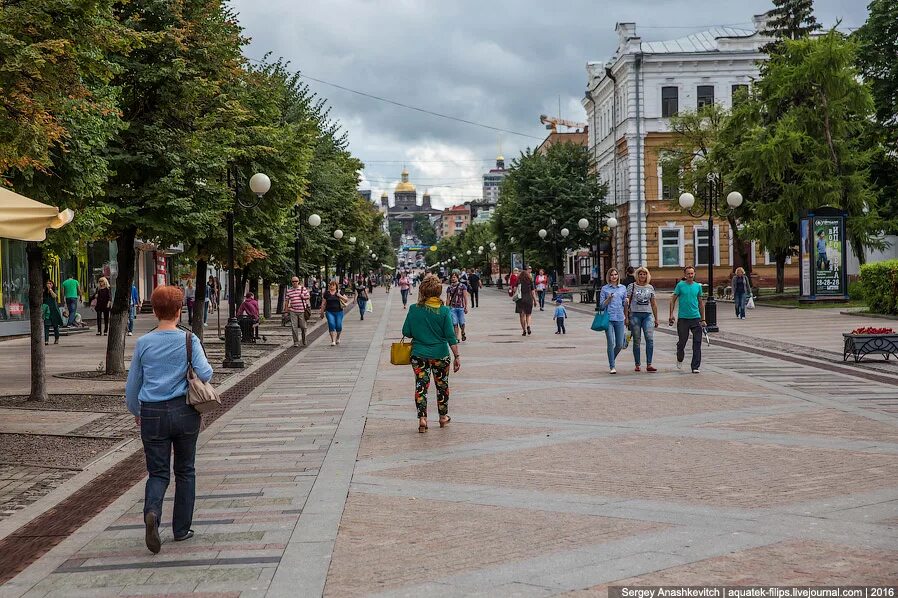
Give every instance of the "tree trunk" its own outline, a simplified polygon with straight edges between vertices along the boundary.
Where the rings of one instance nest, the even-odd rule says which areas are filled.
[[[46,387],[45,354],[43,347],[43,320],[41,310],[43,299],[44,280],[43,273],[43,250],[37,242],[27,242],[26,249],[29,281],[28,300],[29,304],[31,371],[31,389],[28,401],[45,401],[48,397]]]
[[[784,293],[785,283],[784,285],[786,258],[787,258],[786,253],[778,253],[775,255],[776,269],[776,292],[780,294]]]
[[[195,296],[192,319],[192,331],[202,342],[204,330],[203,321],[206,294],[207,276],[207,260],[199,259],[196,263]]]
[[[129,228],[122,231],[116,240],[118,250],[117,257],[118,272],[109,326],[106,354],[106,373],[111,375],[126,372],[124,357],[128,315],[135,268],[135,255],[134,242],[136,235],[136,229]]]
[[[267,279],[263,279],[262,287],[263,301],[263,312],[262,314],[266,320],[271,319],[271,281]]]
[[[260,284],[259,278],[257,276],[253,276],[249,281],[249,289],[257,300],[260,298],[260,294],[259,290]]]
[[[734,216],[730,215],[727,218],[733,237],[733,244],[739,256],[745,270],[749,276],[752,272],[752,257],[749,252],[751,246],[750,242],[746,248],[746,244],[739,235],[738,224]]]
[[[280,284],[279,289],[277,303],[276,313],[280,314],[283,313],[284,309],[286,286],[285,284]]]

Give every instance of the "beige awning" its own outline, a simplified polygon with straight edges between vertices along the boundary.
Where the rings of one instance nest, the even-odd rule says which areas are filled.
[[[61,211],[56,207],[44,204],[15,193],[7,189],[0,188],[0,237],[28,241],[45,241],[47,228],[58,229],[67,224],[74,218],[74,212],[69,209]]]

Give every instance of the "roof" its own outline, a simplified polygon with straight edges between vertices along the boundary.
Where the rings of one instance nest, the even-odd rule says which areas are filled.
[[[714,27],[709,30],[695,33],[673,40],[650,42],[642,42],[641,48],[644,53],[655,54],[713,52],[719,51],[718,38],[746,38],[754,36],[757,32],[752,29],[747,29],[727,27]]]

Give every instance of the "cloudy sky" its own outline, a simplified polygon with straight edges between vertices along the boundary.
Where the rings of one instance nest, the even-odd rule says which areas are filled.
[[[499,145],[508,162],[527,146],[535,147],[547,133],[537,118],[544,112],[575,121],[586,119],[580,102],[586,82],[585,63],[607,60],[616,48],[615,22],[633,21],[644,41],[671,39],[718,25],[751,28],[751,16],[771,9],[771,0],[448,0],[233,0],[251,42],[247,51],[251,59],[260,59],[267,51],[291,61],[292,67],[310,77],[405,104],[514,132],[501,132],[416,112],[308,79],[311,88],[329,101],[333,116],[348,131],[352,152],[366,163],[362,188],[371,188],[375,198],[384,190],[391,194],[404,164],[421,194],[429,188],[436,208],[481,198],[481,174],[494,163]],[[827,27],[842,19],[842,30],[859,26],[866,19],[866,0],[815,0],[815,15]]]

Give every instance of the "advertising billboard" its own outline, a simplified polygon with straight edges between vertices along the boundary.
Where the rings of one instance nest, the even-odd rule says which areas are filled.
[[[845,246],[844,231],[844,219],[840,216],[818,216],[813,218],[811,230],[813,234],[811,241],[811,246],[814,263],[814,273],[813,282],[815,295],[838,296],[844,295],[846,291],[844,282],[843,255]]]

